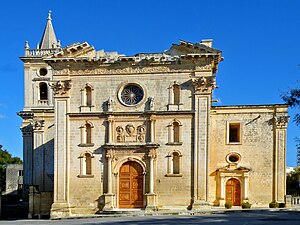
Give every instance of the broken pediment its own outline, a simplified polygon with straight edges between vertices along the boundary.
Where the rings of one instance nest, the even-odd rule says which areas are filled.
[[[214,48],[212,48],[212,40],[204,40],[199,43],[193,43],[180,40],[179,44],[172,44],[172,46],[166,53],[170,55],[178,55],[197,54],[215,54],[217,55],[222,53],[221,51]]]
[[[48,57],[51,58],[77,58],[90,57],[94,57],[96,53],[96,52],[93,46],[91,46],[86,42],[82,43],[75,43],[71,45],[65,47],[61,49],[62,50]]]

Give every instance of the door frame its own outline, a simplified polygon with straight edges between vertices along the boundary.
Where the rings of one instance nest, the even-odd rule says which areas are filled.
[[[130,161],[138,163],[142,168],[143,172],[143,208],[145,208],[146,201],[145,196],[145,184],[146,164],[140,158],[136,157],[127,157],[120,160],[119,160],[113,168],[113,174],[114,174],[116,179],[114,179],[115,185],[115,195],[116,205],[118,209],[125,209],[119,207],[119,173],[121,166],[125,163]],[[135,209],[133,208],[132,208],[133,210]],[[137,207],[136,209],[138,209]]]

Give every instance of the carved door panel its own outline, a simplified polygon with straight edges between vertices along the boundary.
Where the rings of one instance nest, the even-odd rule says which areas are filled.
[[[119,208],[142,208],[143,206],[143,172],[142,168],[138,163],[130,161],[123,164],[120,169],[119,178]]]
[[[226,186],[226,202],[230,202],[235,206],[240,206],[241,202],[241,193],[240,182],[236,179],[231,179],[227,181]]]

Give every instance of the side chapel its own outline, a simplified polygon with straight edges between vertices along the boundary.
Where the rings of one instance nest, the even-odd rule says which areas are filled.
[[[213,106],[212,93],[216,86],[216,76],[219,64],[222,60],[222,52],[212,47],[212,40],[206,40],[196,43],[181,41],[177,44],[172,44],[169,50],[159,53],[139,53],[132,56],[128,56],[114,52],[97,51],[86,42],[73,44],[63,47],[56,38],[50,12],[42,38],[37,48],[30,48],[27,41],[25,47],[25,54],[20,58],[24,63],[24,109],[18,113],[22,120],[25,201],[29,204],[29,217],[50,215],[55,218],[81,214],[91,214],[103,211],[137,208],[143,210],[201,209],[216,206],[222,206],[229,201],[238,207],[243,202],[248,201],[257,207],[267,206],[271,201],[284,202],[285,191],[286,143],[286,131],[289,118],[287,114],[288,106],[281,104],[265,105]]]

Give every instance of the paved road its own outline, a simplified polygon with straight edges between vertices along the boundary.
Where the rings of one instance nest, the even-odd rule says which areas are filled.
[[[75,219],[59,220],[18,220],[0,221],[0,225],[4,224],[11,225],[40,225],[38,224],[47,225],[95,225],[100,224],[107,225],[111,224],[124,225],[130,225],[134,224],[139,225],[147,225],[156,224],[161,225],[192,224],[198,224],[203,225],[207,224],[218,225],[262,225],[266,224],[279,225],[300,225],[300,212],[289,211],[279,212],[262,211],[256,212],[246,212],[232,212],[216,214],[210,214],[198,216],[163,216],[141,217],[124,217],[102,218]]]

